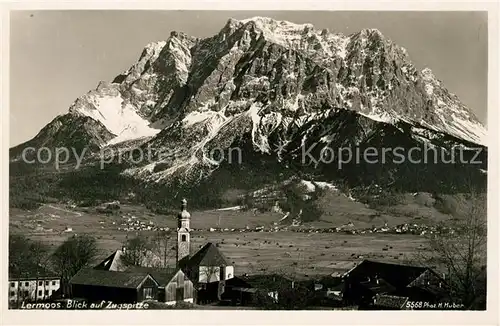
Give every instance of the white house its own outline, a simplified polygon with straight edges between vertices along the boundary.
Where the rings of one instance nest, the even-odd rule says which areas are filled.
[[[60,287],[60,278],[53,276],[46,276],[37,278],[31,277],[9,278],[8,297],[10,303],[19,303],[24,301],[28,301],[30,302],[46,300],[50,298]]]

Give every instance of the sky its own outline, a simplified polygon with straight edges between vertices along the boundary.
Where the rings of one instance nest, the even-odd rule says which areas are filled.
[[[100,80],[110,81],[117,75],[128,68],[137,60],[145,45],[151,42],[167,39],[171,31],[181,31],[196,37],[208,37],[217,33],[225,24],[229,18],[243,19],[255,16],[264,16],[296,23],[311,23],[318,29],[328,28],[332,32],[340,32],[347,35],[365,28],[377,28],[388,38],[407,49],[411,60],[418,69],[431,68],[435,76],[442,81],[449,91],[455,94],[485,123],[487,118],[488,28],[486,12],[444,12],[288,11],[98,11],[16,11],[10,14],[10,146],[14,146],[32,138],[48,123],[58,115],[66,113],[76,99],[97,86]]]

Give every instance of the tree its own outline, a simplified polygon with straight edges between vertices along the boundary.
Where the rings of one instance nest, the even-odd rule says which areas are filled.
[[[61,278],[61,288],[64,294],[68,292],[69,280],[81,269],[87,266],[94,261],[98,254],[97,241],[92,235],[83,234],[69,238],[58,247],[52,256],[55,267]]]
[[[170,260],[175,259],[175,248],[172,244],[173,242],[171,232],[167,231],[158,231],[153,236],[149,237],[142,234],[139,234],[135,237],[126,241],[124,245],[126,249],[122,257],[124,263],[128,265],[135,266],[165,268],[169,267]]]
[[[434,234],[429,237],[429,245],[431,249],[430,256],[427,256],[427,261],[434,261],[443,266],[447,272],[446,281],[450,299],[463,304],[465,309],[486,309],[486,244],[487,240],[486,219],[486,194],[481,194],[471,191],[464,206],[455,213],[456,224],[454,230],[444,233]]]
[[[147,266],[150,264],[146,260],[148,253],[151,249],[151,245],[146,237],[142,236],[143,235],[139,235],[127,241],[125,245],[126,249],[122,257],[123,262],[128,265],[137,266]]]
[[[48,249],[46,245],[38,241],[33,241],[28,239],[22,235],[9,235],[9,274],[19,277],[20,276],[33,276],[31,274],[34,270],[42,266],[45,266],[48,258]]]
[[[40,276],[40,273],[46,273],[46,268],[49,257],[48,252],[48,247],[44,244],[38,241],[33,241],[28,239],[22,235],[11,235],[9,237],[9,278],[28,278]],[[21,287],[18,285],[17,301],[16,303],[18,308],[20,303],[30,299],[30,295],[20,291]]]
[[[151,240],[151,247],[152,253],[159,259],[154,263],[154,267],[167,268],[172,258],[175,260],[176,251],[175,253],[175,246],[173,246],[172,233],[171,231],[157,231],[153,236]]]

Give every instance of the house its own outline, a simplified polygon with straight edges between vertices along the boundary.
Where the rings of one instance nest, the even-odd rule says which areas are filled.
[[[321,306],[336,307],[343,306],[343,291],[345,287],[344,281],[341,277],[324,276],[319,279],[315,280],[307,280],[299,282],[299,286],[300,285],[306,288],[311,292],[314,299],[315,305]]]
[[[16,305],[25,302],[32,302],[48,300],[58,293],[61,284],[60,279],[56,274],[41,267],[37,267],[29,271],[24,271],[21,273],[13,273],[9,270],[9,277],[8,296],[9,304]]]
[[[185,277],[184,272],[179,269],[173,270],[134,267],[125,271],[113,271],[93,268],[81,269],[70,281],[72,298],[85,299],[91,302],[106,300],[115,303],[135,303],[150,300],[172,304],[179,302],[193,302],[193,287],[191,281]]]
[[[32,302],[48,300],[54,296],[58,291],[60,287],[60,278],[56,276],[42,276],[38,277],[9,278],[9,294],[8,292],[9,303],[14,304],[24,302]]]
[[[416,301],[425,301],[431,303],[441,301],[446,295],[446,285],[443,279],[436,273],[429,268],[425,267],[404,265],[371,261],[367,259],[343,275],[344,283],[343,299],[345,304],[354,304],[359,305],[360,309],[373,309],[374,306],[385,307],[393,309],[398,309],[405,300]]]
[[[122,258],[124,254],[126,249],[122,248],[121,250],[117,250],[101,262],[101,263],[94,267],[94,268],[99,270],[116,271],[114,272],[126,271],[129,267]]]
[[[81,270],[74,276],[70,279],[71,294],[72,298],[79,299],[84,299],[90,302],[110,301],[114,303],[132,303],[141,302],[147,300],[156,300],[158,297],[158,282],[149,274],[141,272],[124,271],[120,272],[100,270],[92,268],[86,268]]]
[[[268,275],[247,275],[239,277],[234,277],[225,282],[225,290],[221,297],[222,300],[229,302],[234,305],[258,305],[260,301],[265,300],[274,303],[279,303],[280,299],[280,294],[284,294],[284,291],[293,290],[296,286],[295,282],[283,276],[275,274]]]
[[[181,269],[170,268],[170,269],[143,267],[134,266],[130,268],[131,271],[138,272],[145,272],[152,276],[158,283],[158,301],[171,305],[181,302],[194,303],[195,293],[193,283]]]

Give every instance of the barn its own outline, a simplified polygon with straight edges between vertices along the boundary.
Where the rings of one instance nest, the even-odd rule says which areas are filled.
[[[71,296],[74,298],[84,299],[90,302],[95,302],[104,300],[116,303],[133,303],[151,300],[165,303],[171,305],[181,302],[188,302],[192,303],[194,299],[192,282],[188,279],[182,270],[136,267],[132,267],[124,271],[116,271],[102,270],[93,268],[80,270],[70,281],[71,289]]]
[[[366,260],[364,261],[343,275],[345,287],[343,293],[343,298],[346,303],[359,305],[360,309],[373,309],[373,306],[395,309],[400,309],[403,304],[407,301],[417,301],[434,303],[444,299],[447,294],[445,281],[436,273],[427,267],[404,265]]]
[[[195,298],[192,282],[181,269],[171,269],[143,267],[129,267],[130,271],[147,273],[153,277],[158,283],[158,301],[167,303],[168,304],[174,304],[181,301],[186,302],[193,303]]]
[[[98,302],[104,300],[116,303],[132,303],[141,302],[147,300],[156,300],[158,296],[158,290],[159,284],[151,275],[141,272],[124,272],[106,271],[90,268],[81,270],[70,280],[71,292],[73,298],[85,299],[91,302]]]

